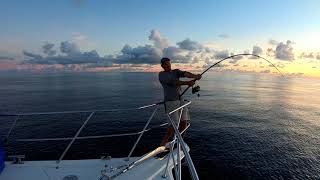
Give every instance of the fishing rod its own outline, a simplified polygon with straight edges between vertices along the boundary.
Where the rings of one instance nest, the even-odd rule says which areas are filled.
[[[253,56],[264,60],[271,64],[274,68],[276,68],[279,73],[280,73],[283,78],[284,76],[280,70],[271,62],[267,59],[258,55],[254,54],[246,53],[241,53],[243,54],[238,54],[232,55],[222,59],[210,66],[200,74],[201,76],[206,73],[206,72],[220,63],[226,60],[231,59],[238,56]],[[198,86],[192,88],[192,93],[194,93],[200,91],[200,87]],[[184,95],[191,86],[189,86],[181,93],[180,98]],[[196,81],[195,79],[194,81]]]

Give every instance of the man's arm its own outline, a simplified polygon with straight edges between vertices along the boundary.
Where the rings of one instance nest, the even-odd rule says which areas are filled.
[[[201,79],[201,75],[199,74],[194,74],[186,71],[182,71],[178,70],[178,71],[181,75],[179,76],[190,78],[194,78],[193,80],[187,81],[176,80],[176,85],[180,86],[183,85],[193,86],[194,85],[196,80],[200,80]]]
[[[194,74],[189,72],[185,72],[184,75],[185,77],[190,78],[194,78],[196,80],[200,80],[202,76],[200,75],[202,74]]]
[[[194,80],[186,81],[176,80],[175,84],[176,82],[176,85],[180,86],[183,85],[193,86],[195,83],[195,81]]]

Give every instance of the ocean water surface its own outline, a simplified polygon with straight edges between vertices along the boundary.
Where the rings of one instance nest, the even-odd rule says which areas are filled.
[[[315,79],[292,77],[281,77],[261,74],[215,73],[207,73],[199,83],[201,87],[200,97],[188,93],[186,98],[192,100],[192,104],[190,108],[191,118],[191,125],[185,138],[191,149],[190,153],[196,168],[201,179],[320,179],[320,79]],[[162,101],[162,88],[157,79],[157,73],[135,73],[106,72],[102,73],[0,73],[0,113],[17,113],[103,109],[130,108]],[[72,113],[70,114],[20,116],[11,134],[8,143],[5,147],[6,155],[19,154],[25,154],[28,160],[37,160],[58,159],[69,141],[35,142],[17,142],[16,139],[31,138],[72,137],[90,113]],[[142,129],[153,109],[147,109],[140,111],[129,111],[96,113],[79,136],[135,132]],[[99,158],[103,155],[110,155],[114,157],[122,157],[128,154],[137,136],[83,140],[76,141],[64,159]],[[151,124],[154,129],[144,135],[134,155],[138,156],[158,146],[166,129],[157,125],[166,122],[162,107]],[[0,133],[5,137],[16,117],[0,117]],[[188,177],[187,168],[184,168],[183,176]]]

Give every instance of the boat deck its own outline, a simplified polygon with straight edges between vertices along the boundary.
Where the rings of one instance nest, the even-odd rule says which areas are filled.
[[[0,175],[0,180],[92,180],[123,179],[129,179],[133,180],[138,179],[163,179],[168,158],[172,158],[169,153],[160,159],[155,156],[163,151],[164,149],[158,148],[141,157],[131,157],[129,161],[125,158],[99,159],[77,160],[65,160],[60,162],[58,165],[56,161],[26,161],[21,164],[15,164],[11,162],[6,162],[4,171]],[[172,161],[169,161],[168,171],[166,179],[173,180],[172,169],[174,166]],[[177,151],[173,151],[174,158],[177,158]],[[180,158],[182,159],[185,156],[181,150]],[[108,176],[103,176],[104,173]]]

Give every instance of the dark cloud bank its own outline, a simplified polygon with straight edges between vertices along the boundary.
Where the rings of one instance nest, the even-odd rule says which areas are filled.
[[[100,56],[96,50],[86,51],[81,51],[77,44],[69,41],[64,41],[59,44],[58,47],[52,43],[45,43],[41,48],[42,52],[37,54],[27,51],[23,51],[23,53],[26,58],[23,62],[25,64],[32,64],[53,65],[57,64],[69,66],[76,65],[80,65],[84,67],[109,67],[123,65],[128,65],[135,66],[148,64],[149,65],[159,64],[160,59],[163,57],[167,57],[172,59],[177,63],[196,63],[201,61],[205,63],[205,66],[211,64],[214,60],[218,60],[234,54],[228,50],[218,50],[209,48],[196,41],[186,38],[186,39],[176,43],[176,45],[170,45],[169,41],[161,35],[158,30],[152,30],[148,38],[153,43],[140,46],[133,47],[127,44],[123,46],[123,47],[119,53],[115,55]],[[268,44],[272,46],[264,51],[260,46],[253,46],[251,53],[259,55],[266,53],[267,56],[275,58],[279,60],[288,61],[293,61],[295,58],[293,51],[293,42],[289,40],[286,43],[273,40],[269,40]],[[310,58],[316,58],[320,59],[320,54],[301,54],[301,57]],[[232,59],[228,62],[237,66],[238,66],[237,62],[243,57],[239,56]],[[229,38],[229,36],[224,34],[225,35],[218,35],[222,38]],[[0,56],[0,60],[6,58]],[[255,57],[248,57],[251,59],[255,59]],[[247,53],[250,51],[244,51]]]

